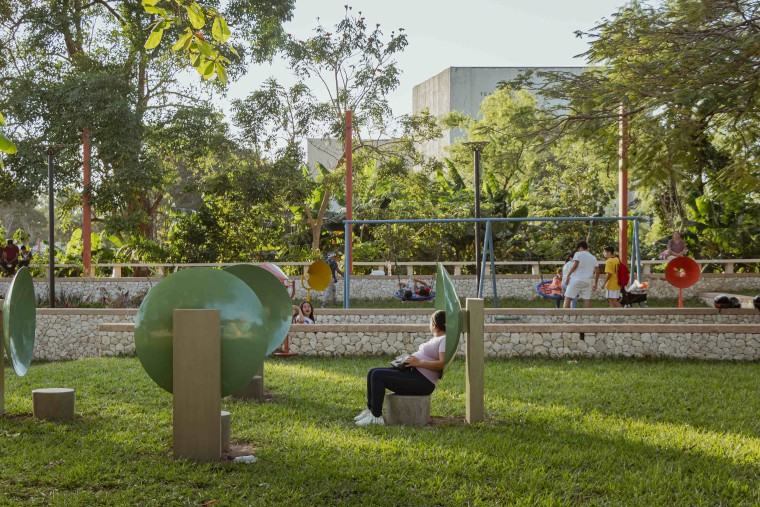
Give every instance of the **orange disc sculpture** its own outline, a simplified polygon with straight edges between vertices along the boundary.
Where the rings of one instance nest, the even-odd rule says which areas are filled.
[[[679,257],[669,261],[666,267],[665,274],[666,280],[673,286],[679,289],[679,308],[683,308],[682,290],[690,287],[697,283],[701,276],[699,265],[693,259],[686,257]]]

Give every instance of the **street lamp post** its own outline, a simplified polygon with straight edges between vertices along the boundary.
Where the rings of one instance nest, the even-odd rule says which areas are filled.
[[[55,308],[55,275],[54,271],[55,263],[55,251],[54,247],[55,243],[54,226],[55,228],[54,211],[54,156],[64,145],[50,145],[47,147],[48,163],[48,201],[49,207],[48,211],[49,225],[49,264],[48,268],[49,284],[49,308]]]
[[[484,141],[463,142],[474,151],[474,181],[475,219],[481,219],[480,206],[480,156],[482,149],[489,143]],[[477,284],[479,287],[481,270],[481,257],[480,222],[475,222],[475,246],[476,268],[476,278]]]
[[[48,177],[49,231],[49,243],[48,247],[49,253],[49,266],[48,270],[49,282],[49,308],[55,308],[55,287],[54,283],[55,278],[54,273],[55,258],[54,245],[54,155],[55,151],[51,147],[48,151]]]

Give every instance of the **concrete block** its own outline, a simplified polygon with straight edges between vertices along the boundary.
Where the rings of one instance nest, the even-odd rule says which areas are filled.
[[[33,390],[33,410],[35,418],[46,420],[53,420],[68,421],[73,420],[74,416],[75,390],[68,388],[46,388]]]
[[[417,426],[424,426],[428,424],[430,419],[431,403],[431,397],[428,395],[400,395],[393,393],[388,393],[385,399],[386,410],[385,425],[392,425]]]

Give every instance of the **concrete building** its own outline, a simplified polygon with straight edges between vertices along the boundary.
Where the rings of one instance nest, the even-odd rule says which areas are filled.
[[[513,80],[524,70],[573,72],[580,74],[585,67],[449,67],[440,73],[413,87],[413,112],[417,113],[427,108],[431,114],[440,117],[452,111],[457,111],[473,117],[478,117],[482,100],[496,89],[500,82]],[[456,139],[464,135],[459,128],[443,131],[443,138],[423,144],[421,148],[426,155],[438,158],[446,156],[446,147],[454,143]]]

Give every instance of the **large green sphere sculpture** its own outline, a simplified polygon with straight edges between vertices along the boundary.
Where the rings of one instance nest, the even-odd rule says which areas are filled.
[[[173,310],[178,309],[219,309],[221,313],[221,396],[227,396],[246,384],[262,367],[270,336],[274,332],[271,325],[266,322],[264,307],[254,292],[238,277],[220,270],[208,268],[193,268],[174,273],[152,288],[143,301],[138,311],[135,326],[135,344],[139,359],[149,376],[161,387],[169,392],[173,392]]]
[[[463,322],[461,305],[455,290],[453,282],[443,265],[439,263],[437,267],[435,306],[436,310],[444,310],[446,313],[446,333],[445,364],[448,365],[455,355],[459,344],[460,337],[463,327]]]
[[[268,355],[275,351],[284,341],[290,329],[292,321],[292,303],[287,290],[280,279],[267,269],[257,266],[246,264],[239,264],[223,268],[226,272],[230,273],[241,279],[257,296],[262,303],[269,341],[266,353]]]
[[[17,375],[24,376],[30,367],[34,347],[36,327],[36,301],[31,274],[26,267],[22,267],[13,278],[3,307],[3,338],[8,357]]]

